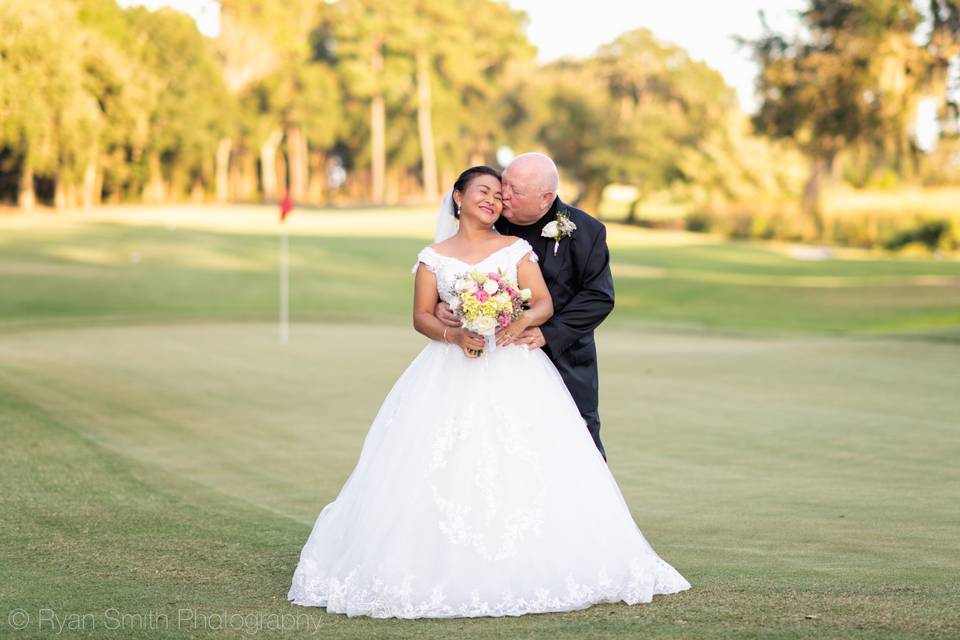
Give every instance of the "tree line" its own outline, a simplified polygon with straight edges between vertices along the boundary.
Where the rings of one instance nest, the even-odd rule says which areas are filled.
[[[201,200],[276,201],[286,189],[300,203],[433,201],[464,165],[495,164],[498,148],[542,149],[558,160],[567,188],[586,208],[596,207],[607,184],[633,185],[639,202],[656,197],[702,203],[800,195],[815,220],[820,185],[841,167],[854,178],[891,171],[905,180],[921,175],[926,157],[910,136],[919,98],[935,96],[945,140],[955,119],[960,1],[931,0],[925,11],[909,0],[811,0],[802,15],[803,36],[789,37],[769,31],[757,41],[744,41],[761,63],[760,108],[751,124],[718,72],[643,29],[627,32],[589,57],[539,64],[525,33],[526,15],[496,0],[285,0],[222,0],[219,37],[204,38],[189,17],[171,10],[122,9],[112,0],[5,0],[0,6],[0,199],[30,209],[37,201],[59,207],[92,206],[100,202]]]
[[[803,210],[811,216],[821,236],[823,231],[820,196],[823,182],[834,176],[843,158],[848,181],[860,186],[874,176],[886,175],[908,180],[920,175],[927,152],[918,146],[915,134],[919,101],[926,99],[935,104],[944,142],[942,153],[932,158],[932,164],[960,163],[960,148],[956,143],[960,126],[960,0],[927,0],[925,7],[914,0],[808,0],[808,6],[800,15],[805,34],[791,37],[766,28],[762,38],[744,43],[752,48],[761,70],[757,86],[762,105],[753,119],[756,130],[771,137],[790,139],[803,150],[811,165],[802,195]]]

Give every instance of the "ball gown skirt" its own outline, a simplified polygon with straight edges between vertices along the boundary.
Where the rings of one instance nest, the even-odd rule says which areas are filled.
[[[322,509],[302,550],[287,598],[297,605],[325,607],[328,612],[384,618],[432,618],[502,616],[578,610],[599,603],[648,603],[656,594],[674,594],[692,586],[677,570],[659,557],[638,528],[609,469],[594,444],[574,402],[555,367],[543,352],[516,346],[488,349],[479,360],[470,360],[454,345],[433,341],[421,351],[388,393],[365,438],[358,461],[336,499]]]

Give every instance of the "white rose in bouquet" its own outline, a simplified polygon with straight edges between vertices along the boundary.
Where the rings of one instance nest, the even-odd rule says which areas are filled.
[[[499,288],[499,283],[492,279],[488,279],[484,282],[483,287],[485,292],[491,295],[495,294]]]
[[[521,301],[526,301],[530,299],[532,295],[532,291],[528,288],[519,290],[519,294]]]
[[[497,324],[496,319],[489,317],[480,317],[474,321],[472,329],[478,333],[485,335],[492,334],[496,328]]]

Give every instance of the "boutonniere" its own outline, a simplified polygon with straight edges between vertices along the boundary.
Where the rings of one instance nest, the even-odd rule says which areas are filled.
[[[551,238],[555,240],[553,255],[556,256],[559,246],[559,241],[564,238],[570,237],[577,228],[575,224],[569,219],[569,212],[564,208],[560,208],[556,215],[556,220],[550,222],[542,228],[541,236]]]

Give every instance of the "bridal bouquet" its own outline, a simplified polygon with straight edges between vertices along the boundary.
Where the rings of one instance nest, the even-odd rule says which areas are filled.
[[[451,308],[460,316],[462,327],[485,336],[489,339],[495,333],[496,329],[506,327],[528,307],[531,294],[530,289],[520,289],[516,283],[500,270],[496,272],[484,273],[478,271],[462,274],[455,279],[451,293]]]

